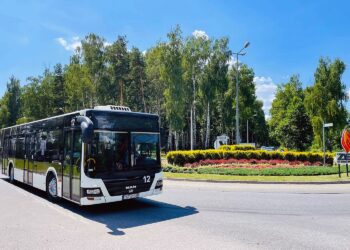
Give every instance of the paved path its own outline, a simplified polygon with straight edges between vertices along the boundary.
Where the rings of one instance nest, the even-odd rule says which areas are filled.
[[[64,201],[58,204],[51,203],[45,199],[45,194],[23,185],[12,186],[0,174],[0,249],[350,249],[350,185],[346,184],[333,185],[231,184],[165,181],[165,190],[162,195],[138,200],[95,207],[84,208]]]

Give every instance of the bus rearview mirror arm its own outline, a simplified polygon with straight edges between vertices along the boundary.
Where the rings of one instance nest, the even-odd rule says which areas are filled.
[[[93,123],[88,117],[84,116],[77,116],[77,122],[80,123],[81,130],[82,134],[82,141],[85,143],[89,144],[92,142],[93,138]]]

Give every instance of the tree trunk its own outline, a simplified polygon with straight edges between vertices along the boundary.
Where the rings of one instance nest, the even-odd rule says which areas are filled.
[[[174,133],[175,145],[175,150],[178,150],[179,139],[177,135],[177,134],[176,130]]]
[[[144,87],[143,80],[141,80],[141,93],[142,97],[140,98],[142,98],[143,108],[143,112],[147,112],[146,107],[145,99],[144,94]]]
[[[167,148],[168,146],[168,151],[171,151],[172,149],[172,133],[170,129],[169,130],[168,139],[168,143]]]
[[[185,139],[183,138],[185,138],[183,130],[181,133],[181,145],[182,149],[185,149]]]
[[[124,106],[123,105],[123,84],[121,80],[119,81],[120,89],[120,105]]]
[[[205,144],[205,148],[207,149],[209,145],[210,135],[210,105],[208,101],[207,112],[207,118],[206,133]]]

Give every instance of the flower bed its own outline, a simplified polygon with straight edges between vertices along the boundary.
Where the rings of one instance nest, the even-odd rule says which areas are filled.
[[[188,163],[192,163],[199,162],[202,160],[208,160],[237,159],[239,160],[244,159],[267,160],[281,160],[294,161],[309,162],[314,163],[323,161],[323,153],[299,152],[283,152],[275,151],[253,150],[245,150],[247,151],[239,150],[234,151],[228,150],[195,150],[193,151],[172,151],[167,154],[167,159],[170,164],[178,165],[183,166]],[[333,164],[333,154],[327,153],[326,156],[326,163],[330,165]]]
[[[288,167],[309,166],[320,166],[323,164],[320,162],[316,162],[312,163],[308,161],[303,161],[305,162],[299,161],[277,160],[267,160],[245,159],[221,159],[217,160],[207,159],[206,160],[202,160],[198,162],[185,164],[184,167],[192,167],[208,166],[217,165],[217,167],[243,167],[256,168],[256,166],[260,166],[265,168],[282,167]]]
[[[210,167],[199,167],[195,168],[177,167],[171,166],[169,165],[163,168],[163,172],[180,173],[184,173],[207,174],[232,175],[247,176],[303,176],[326,175],[338,174],[338,167],[331,167],[309,166],[292,167],[286,168],[261,168],[263,169],[255,168],[244,168],[240,167],[236,168]],[[344,166],[341,166],[341,172],[344,173],[346,171]]]

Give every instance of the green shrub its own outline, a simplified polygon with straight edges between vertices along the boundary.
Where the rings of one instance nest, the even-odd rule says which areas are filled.
[[[294,161],[323,162],[323,153],[297,152],[283,152],[275,151],[253,150],[204,150],[182,151],[172,151],[167,154],[167,159],[170,164],[178,165],[183,166],[187,163],[192,163],[207,159],[228,159],[232,158],[237,159],[250,159],[267,160],[274,159]],[[326,163],[330,165],[333,164],[333,160],[334,154],[330,153],[326,153]]]

